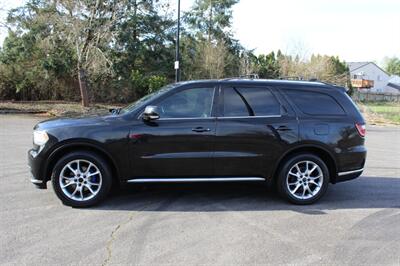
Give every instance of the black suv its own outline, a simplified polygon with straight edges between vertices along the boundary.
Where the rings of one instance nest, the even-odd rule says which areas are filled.
[[[34,147],[28,153],[33,184],[41,188],[46,188],[46,183],[51,180],[56,194],[64,204],[79,207],[90,206],[105,198],[113,184],[157,182],[200,182],[267,181],[275,185],[282,196],[295,204],[310,204],[319,199],[326,191],[329,183],[335,183],[355,178],[361,175],[366,160],[366,149],[364,145],[365,127],[364,119],[343,88],[319,82],[266,80],[224,79],[224,80],[192,81],[169,85],[121,109],[116,109],[106,116],[72,119],[58,119],[42,122],[35,126],[33,136]]]

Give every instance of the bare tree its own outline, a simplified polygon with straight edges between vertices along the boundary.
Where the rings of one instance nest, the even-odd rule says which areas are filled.
[[[77,71],[82,103],[86,108],[89,104],[88,93],[88,73],[107,73],[112,71],[112,63],[102,49],[111,43],[113,32],[113,27],[117,19],[117,15],[119,8],[123,7],[125,1],[109,0],[81,1],[71,0],[54,0],[53,4],[55,11],[50,18],[54,23],[54,35],[67,41],[73,47],[75,47],[77,59]]]
[[[6,8],[4,3],[0,3],[0,28],[4,28],[9,29],[9,27],[6,22],[6,15],[8,11],[7,8]]]
[[[297,37],[299,38],[293,38],[289,41],[285,51],[283,52],[288,55],[289,55],[294,58],[295,58],[299,61],[305,61],[309,60],[311,53],[310,54],[310,49],[306,42],[301,38]]]
[[[244,75],[244,76],[252,74],[259,72],[258,71],[257,67],[251,59],[250,56],[251,56],[249,52],[244,52],[241,57],[240,59],[239,72],[240,75]]]
[[[327,82],[344,86],[348,85],[349,77],[349,73],[345,69],[339,70],[337,69],[338,59],[334,57],[323,55],[312,55],[310,59],[304,60],[300,60],[298,55],[293,58],[292,56],[283,56],[280,58],[278,58],[280,67],[280,75],[283,77],[295,77],[301,79],[307,80],[311,79],[315,79]]]
[[[224,41],[220,41],[216,43],[207,41],[202,44],[201,49],[201,55],[203,59],[202,66],[204,73],[206,78],[214,79],[223,77],[225,72],[225,59],[228,53],[226,45]]]

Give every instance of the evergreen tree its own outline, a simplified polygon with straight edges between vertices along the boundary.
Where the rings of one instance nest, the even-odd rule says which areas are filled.
[[[396,57],[393,57],[386,60],[385,69],[388,73],[394,75],[399,75],[400,77],[400,59]]]
[[[230,31],[232,16],[232,7],[240,0],[196,0],[191,10],[185,14],[185,18],[191,30],[196,34],[207,39],[209,43],[213,40],[219,40],[224,39],[230,36]]]

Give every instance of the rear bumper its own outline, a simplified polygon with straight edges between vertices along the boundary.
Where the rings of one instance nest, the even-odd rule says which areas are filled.
[[[366,161],[367,151],[364,145],[359,145],[361,146],[356,146],[350,149],[343,153],[338,154],[338,172],[335,178],[332,183],[336,183],[345,181],[357,178],[361,175],[364,169],[365,163]]]
[[[339,172],[336,178],[335,183],[351,180],[356,178],[360,176],[362,173],[364,169],[365,168],[360,168],[362,169],[358,169],[344,172]]]

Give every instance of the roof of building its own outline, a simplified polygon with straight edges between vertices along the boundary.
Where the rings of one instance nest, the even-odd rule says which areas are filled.
[[[392,75],[388,81],[387,87],[393,88],[396,89],[400,91],[400,76],[396,75]]]
[[[390,74],[386,72],[386,71],[377,65],[376,63],[372,62],[346,62],[347,66],[349,67],[349,71],[352,72],[360,68],[369,64],[373,64],[374,65],[379,69],[388,75]]]
[[[394,83],[390,83],[390,82],[386,85],[389,87],[396,89],[400,91],[400,85]]]
[[[370,63],[371,62],[346,62],[348,66],[350,71],[356,70],[357,69],[361,67]]]
[[[400,85],[400,76],[396,75],[392,75],[388,81],[390,83],[392,83]]]

